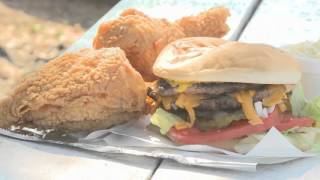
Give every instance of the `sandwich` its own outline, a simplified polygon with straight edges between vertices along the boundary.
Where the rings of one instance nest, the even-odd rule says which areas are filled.
[[[206,37],[194,37],[177,40],[165,47],[157,58],[153,67],[154,74],[160,78],[149,92],[149,96],[153,98],[157,105],[151,118],[151,123],[160,128],[160,132],[179,144],[216,144],[238,140],[253,134],[266,132],[273,127],[282,132],[295,128],[314,126],[315,120],[308,117],[297,117],[293,115],[290,100],[293,88],[300,80],[301,74],[298,64],[294,58],[282,51],[268,45],[258,44],[251,44]]]

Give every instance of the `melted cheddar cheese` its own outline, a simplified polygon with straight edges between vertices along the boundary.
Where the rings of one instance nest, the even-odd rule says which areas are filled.
[[[171,96],[167,96],[169,97],[161,97],[160,96],[163,107],[167,110],[170,110],[171,108],[171,104],[175,102],[176,98],[177,97]]]
[[[269,107],[282,103],[283,99],[287,99],[286,91],[286,87],[283,85],[271,85],[268,87],[268,91],[270,91],[271,95],[263,99],[263,105]]]
[[[280,112],[284,112],[288,110],[288,109],[285,103],[280,103],[277,105],[280,111]]]
[[[181,108],[186,110],[188,113],[190,120],[191,128],[195,122],[195,113],[194,108],[198,106],[200,104],[201,96],[197,95],[187,95],[182,93],[182,94],[179,95],[175,103],[177,106]]]
[[[187,89],[188,88],[192,86],[194,84],[191,82],[183,82],[171,80],[167,80],[171,86],[176,88],[176,92],[181,93],[186,91]]]
[[[253,103],[253,96],[255,95],[255,91],[251,90],[247,91],[241,91],[234,93],[235,97],[240,104],[241,104],[242,108],[243,111],[250,124],[255,125],[259,124],[263,124],[262,120],[258,115],[255,110]]]
[[[193,127],[196,119],[194,107],[195,108],[200,105],[200,101],[204,98],[200,95],[187,95],[183,93],[188,87],[192,86],[192,83],[179,82],[175,81],[167,81],[174,87],[176,87],[176,91],[179,92],[179,96],[164,97],[160,97],[163,107],[167,110],[171,109],[172,104],[174,104],[178,107],[186,110],[188,114],[190,122],[184,121],[186,122],[178,122],[173,126],[178,130],[186,129]],[[247,90],[245,91],[240,91],[233,94],[237,101],[241,104],[242,110],[246,118],[251,125],[263,124],[262,120],[257,113],[254,107],[253,100],[254,95],[257,93],[253,90]],[[268,86],[269,93],[270,91],[270,96],[266,97],[262,100],[263,106],[270,107],[276,105],[279,111],[283,112],[288,110],[288,107],[283,100],[288,98],[286,94],[286,87],[283,85],[272,85]]]

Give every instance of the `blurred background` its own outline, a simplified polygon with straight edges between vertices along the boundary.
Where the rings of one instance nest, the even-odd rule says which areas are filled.
[[[4,95],[21,76],[38,68],[43,64],[59,55],[84,33],[84,32],[118,2],[118,0],[0,0],[0,97]]]

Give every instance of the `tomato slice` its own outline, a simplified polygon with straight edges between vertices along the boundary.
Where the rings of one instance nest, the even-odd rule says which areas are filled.
[[[264,124],[253,125],[249,124],[247,120],[241,120],[237,122],[233,123],[229,126],[225,128],[206,131],[201,131],[195,127],[187,129],[181,130],[177,130],[172,127],[168,133],[168,137],[172,140],[180,144],[207,144],[215,142],[230,140],[243,137],[251,134],[258,133],[266,132],[268,130],[273,127],[277,128],[280,131],[284,131],[296,127],[310,127],[314,124],[314,120],[309,118],[295,118],[287,114],[283,115],[283,114],[280,115],[276,112],[274,112],[268,116],[270,117],[263,119]]]

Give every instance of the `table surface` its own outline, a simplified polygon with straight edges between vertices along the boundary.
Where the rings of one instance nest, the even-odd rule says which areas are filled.
[[[182,165],[170,160],[164,160],[146,157],[109,154],[99,154],[66,147],[20,141],[0,136],[0,180],[5,179],[124,179],[142,180],[147,179],[162,180],[175,179],[260,179],[319,179],[317,175],[320,170],[320,157],[297,160],[283,164],[258,166],[257,172],[252,173]],[[213,6],[227,6],[231,12],[231,16],[228,22],[232,30],[225,38],[239,41],[267,43],[277,46],[308,40],[318,40],[320,33],[320,4],[313,0],[302,1],[298,0],[285,0],[281,1],[271,0],[250,0],[239,1],[229,0],[206,0],[202,1],[192,0],[181,1],[175,0],[157,0],[153,1],[139,0],[122,0],[104,16],[81,38],[68,51],[91,46],[93,37],[100,23],[117,17],[122,10],[131,7],[141,10],[154,17],[165,17],[171,19],[198,12]],[[163,10],[169,13],[164,14]]]
[[[317,41],[320,37],[320,4],[318,0],[280,0],[282,1],[274,0],[263,0],[250,21],[246,27],[239,40],[241,41],[258,43],[257,42],[270,44],[274,46],[284,46],[288,44],[292,44],[301,42],[306,41]]]

